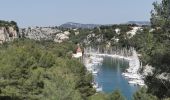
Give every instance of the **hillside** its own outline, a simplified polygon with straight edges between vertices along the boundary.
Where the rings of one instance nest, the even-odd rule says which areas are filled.
[[[146,72],[148,66],[154,69],[150,73],[145,76],[145,81],[147,88],[143,88],[136,93],[134,95],[135,100],[139,100],[141,97],[145,100],[163,100],[170,97],[170,90],[169,92],[170,84],[170,62],[169,64],[170,58],[170,33],[169,24],[170,26],[169,13],[163,10],[170,7],[170,5],[165,5],[163,1],[162,4],[154,4],[156,11],[152,13],[151,21],[151,25],[147,22],[141,22],[131,21],[127,24],[113,25],[102,25],[86,24],[74,23],[70,22],[62,25],[59,27],[30,27],[23,29],[19,29],[15,22],[0,21],[0,40],[2,44],[0,47],[0,74],[1,80],[0,85],[2,86],[0,98],[7,98],[21,100],[26,97],[28,100],[53,98],[61,100],[69,99],[70,100],[82,100],[92,98],[97,98],[101,96],[105,100],[112,97],[112,94],[101,94],[93,95],[96,93],[91,84],[92,79],[91,74],[87,73],[84,66],[76,59],[72,59],[71,55],[74,51],[76,44],[80,44],[81,47],[86,47],[91,46],[95,47],[100,46],[104,48],[128,48],[132,47],[136,49],[139,54],[139,58],[142,63],[142,68],[138,71],[142,74]],[[158,12],[156,12],[162,10],[163,15]],[[120,95],[119,91],[117,95]]]
[[[1,88],[0,99],[3,100],[53,100],[55,97],[55,100],[82,100],[95,93],[90,83],[91,79],[90,74],[86,73],[84,66],[80,62],[75,59],[70,59],[71,53],[75,49],[75,45],[70,43],[63,43],[59,44],[52,42],[45,42],[41,41],[41,42],[36,41],[27,39],[19,39],[21,40],[16,40],[8,44],[0,45],[0,71],[1,83],[0,81]]]
[[[145,25],[150,26],[152,24],[148,21],[128,21],[127,24],[135,24],[140,26]]]

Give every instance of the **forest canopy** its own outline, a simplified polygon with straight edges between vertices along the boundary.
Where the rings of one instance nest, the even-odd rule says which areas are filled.
[[[75,49],[75,45],[71,43],[64,43],[58,44],[53,42],[47,41],[40,41],[42,42],[26,39],[20,39],[10,43],[6,43],[0,46],[0,98],[10,100],[80,100],[86,98],[91,95],[96,91],[92,89],[91,82],[91,75],[86,72],[85,68],[79,61],[75,59],[71,59],[71,52]]]

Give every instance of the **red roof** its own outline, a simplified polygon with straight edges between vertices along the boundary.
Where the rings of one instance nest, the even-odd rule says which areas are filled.
[[[77,52],[82,52],[81,48],[79,47],[78,47],[76,52],[79,53]]]

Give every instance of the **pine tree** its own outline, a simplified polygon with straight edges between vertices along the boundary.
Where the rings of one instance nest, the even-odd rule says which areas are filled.
[[[154,7],[154,10],[151,11],[151,23],[152,27],[158,29],[162,29],[162,30],[164,34],[163,35],[169,38],[170,36],[170,0],[162,0],[162,1],[161,3],[155,2],[153,3]]]

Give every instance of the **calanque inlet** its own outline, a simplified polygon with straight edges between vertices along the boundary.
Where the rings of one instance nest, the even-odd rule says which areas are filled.
[[[88,84],[90,90],[92,94],[86,94],[85,99],[89,95],[95,95],[94,93],[100,94],[104,94],[111,93],[115,91],[121,92],[126,99],[131,100],[136,92],[144,88],[148,88],[145,83],[145,79],[148,75],[153,73],[154,68],[147,65],[143,66],[142,59],[140,61],[141,54],[137,53],[137,52],[133,46],[128,44],[128,41],[131,41],[138,32],[143,32],[146,27],[130,25],[121,25],[105,26],[107,27],[102,26],[98,28],[98,32],[96,34],[96,28],[87,30],[88,29],[71,29],[56,27],[39,27],[19,28],[12,24],[9,28],[2,27],[0,32],[1,38],[1,43],[2,49],[6,44],[12,45],[16,45],[15,43],[21,43],[25,41],[33,41],[38,42],[38,41],[42,44],[46,45],[46,44],[50,43],[58,45],[58,44],[62,45],[66,43],[68,45],[72,45],[72,50],[68,48],[69,52],[64,51],[69,59],[74,59],[81,63],[85,67],[84,72],[88,75],[92,76],[90,80],[88,80],[89,86]],[[129,40],[126,39],[127,43],[122,44],[121,35],[122,30],[125,26],[128,29],[123,31],[129,36]],[[108,27],[113,30],[112,39],[102,32],[102,30],[106,30]],[[59,53],[58,57],[64,57],[63,51],[59,51],[55,50]],[[46,60],[41,62],[43,63],[47,62]],[[82,89],[78,89],[81,93]],[[83,88],[81,85],[79,88]],[[9,21],[5,23],[10,23]],[[39,60],[41,61],[41,56]],[[86,82],[87,80],[83,80]],[[12,44],[10,43],[15,42]],[[34,49],[35,48],[29,48]],[[23,45],[25,44],[20,44]],[[52,58],[47,58],[50,59]],[[44,68],[47,69],[49,68]]]
[[[0,11],[1,11],[0,30],[0,100],[170,100],[170,18],[170,0],[143,0],[135,2],[133,1],[94,1],[69,1],[66,3],[59,1],[31,1],[10,1],[6,0],[1,2],[2,3]],[[83,23],[69,22],[61,24],[69,20],[78,21]],[[133,21],[136,19],[142,20],[144,19],[149,21]],[[143,12],[148,12],[152,13],[148,16]],[[130,18],[132,21],[122,22]],[[153,3],[153,10],[151,10],[151,3]],[[88,23],[101,23],[99,24],[86,24]]]

